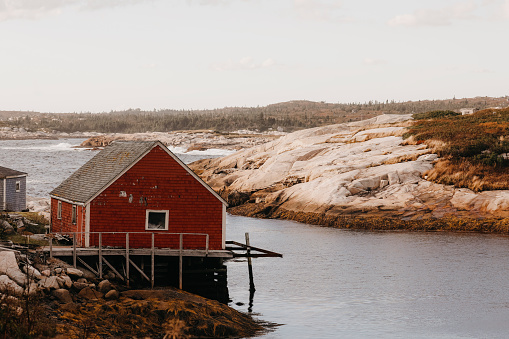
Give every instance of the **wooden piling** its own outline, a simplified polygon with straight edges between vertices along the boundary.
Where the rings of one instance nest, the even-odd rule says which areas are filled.
[[[76,268],[77,268],[77,260],[76,243],[76,234],[74,231],[73,236],[73,267]]]
[[[183,235],[181,232],[179,240],[179,287],[182,291],[183,288],[182,279],[182,275],[183,267],[182,269],[183,263]]]
[[[248,269],[250,285],[250,291],[255,291],[255,287],[254,283],[252,265],[252,260],[250,256],[250,245],[249,234],[247,231],[245,234],[246,244],[246,248],[248,263]]]
[[[98,252],[99,258],[99,266],[98,264],[99,278],[102,279],[103,277],[103,270],[102,268],[103,264],[102,247],[102,233],[99,233],[99,240],[98,238],[99,244],[99,254]]]
[[[156,234],[152,233],[151,242],[151,288],[154,288],[155,278],[155,235]]]
[[[129,270],[130,266],[129,251],[129,233],[126,233],[126,283],[127,287],[129,287],[130,279],[130,275]]]

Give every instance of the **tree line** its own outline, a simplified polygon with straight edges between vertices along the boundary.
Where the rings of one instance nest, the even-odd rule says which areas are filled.
[[[153,131],[200,130],[213,130],[221,132],[230,132],[242,129],[261,131],[278,130],[289,132],[301,129],[367,119],[382,114],[412,114],[435,110],[457,110],[468,107],[481,109],[494,106],[507,106],[508,98],[477,97],[466,99],[432,100],[400,102],[388,101],[382,102],[375,100],[362,103],[333,103],[302,101],[292,101],[260,107],[230,107],[208,110],[182,110],[164,109],[147,111],[139,109],[132,109],[99,113],[48,113],[26,112],[0,112],[0,117],[6,125],[24,128],[30,130],[51,130],[68,133],[75,132],[131,133]]]

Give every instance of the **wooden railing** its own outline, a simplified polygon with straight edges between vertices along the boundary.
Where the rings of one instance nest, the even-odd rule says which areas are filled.
[[[55,232],[49,234],[49,251],[50,257],[53,257],[53,239],[58,235],[63,237],[68,236],[72,236],[72,247],[73,265],[76,269],[78,260],[88,269],[95,273],[102,279],[102,264],[105,263],[119,278],[124,279],[120,273],[103,257],[103,235],[110,234],[112,235],[121,234],[125,235],[125,247],[115,245],[115,249],[125,249],[126,266],[126,274],[125,281],[129,287],[129,269],[131,265],[145,278],[150,281],[153,288],[154,280],[154,267],[156,248],[156,236],[164,237],[175,236],[179,236],[179,287],[182,288],[182,266],[184,250],[184,236],[203,236],[205,241],[204,251],[206,256],[209,254],[209,234],[199,233],[173,233],[151,232]],[[131,239],[130,235],[141,235],[150,236],[151,240],[150,254],[151,256],[151,277],[149,278],[130,258],[130,243]],[[99,260],[98,273],[84,261],[77,256],[78,248],[97,248]],[[98,234],[98,246],[77,246],[77,235],[81,243],[84,241],[82,236],[89,237],[94,234]],[[164,247],[164,249],[174,249],[176,248]]]

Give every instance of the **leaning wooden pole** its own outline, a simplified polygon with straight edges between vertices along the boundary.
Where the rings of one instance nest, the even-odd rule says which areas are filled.
[[[255,291],[255,287],[254,283],[252,265],[252,260],[250,254],[250,246],[249,233],[246,232],[245,234],[246,244],[247,255],[248,263],[248,269],[250,285],[250,291]]]

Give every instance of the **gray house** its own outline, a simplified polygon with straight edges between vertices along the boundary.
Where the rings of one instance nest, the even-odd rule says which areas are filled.
[[[26,173],[0,166],[0,211],[21,211],[26,210],[26,179],[27,173]]]

